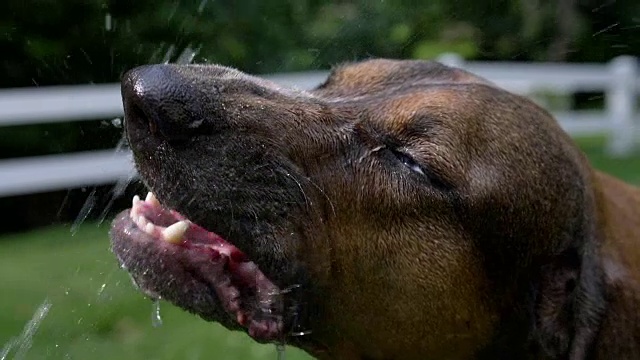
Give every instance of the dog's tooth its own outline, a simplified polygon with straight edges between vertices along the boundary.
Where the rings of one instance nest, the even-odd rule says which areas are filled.
[[[139,209],[140,197],[137,195],[135,195],[132,200],[132,206],[130,212],[130,217],[134,219],[135,220],[138,218],[139,214]]]
[[[146,197],[145,202],[149,203],[151,205],[156,206],[160,206],[160,204],[158,200],[152,192],[148,192],[147,196]]]
[[[175,223],[168,227],[162,231],[162,236],[165,241],[176,244],[181,242],[189,226],[188,222],[183,220]]]
[[[155,225],[153,223],[147,222],[144,228],[144,231],[148,234],[152,236],[155,230]]]
[[[146,218],[142,215],[139,215],[136,222],[139,228],[140,227],[141,229],[145,229],[146,225],[148,222]]]

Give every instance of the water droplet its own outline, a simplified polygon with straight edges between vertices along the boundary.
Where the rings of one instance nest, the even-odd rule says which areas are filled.
[[[86,219],[94,207],[96,202],[96,188],[93,189],[88,196],[83,206],[79,212],[76,218],[71,227],[71,231],[72,235],[76,234],[80,226]]]
[[[162,61],[162,63],[168,64],[170,61],[172,57],[175,52],[175,45],[171,44],[167,50]]]
[[[293,331],[289,334],[292,336],[305,336],[310,334],[313,332],[310,330],[301,330],[297,331]],[[297,328],[300,329],[302,328],[298,326]]]
[[[202,13],[204,9],[207,4],[208,0],[202,0],[199,5],[197,11],[200,15]]]
[[[159,299],[155,299],[154,301],[153,299],[152,312],[152,316],[151,318],[152,322],[152,326],[157,327],[163,326],[162,325],[162,320],[160,312],[160,303]]]
[[[98,291],[98,296],[101,296],[104,291],[106,287],[106,283],[103,283]]]
[[[105,13],[105,30],[107,31],[111,31],[113,28],[112,18],[111,14],[107,13],[106,15]]]
[[[116,128],[122,128],[122,123],[123,123],[122,119],[118,117],[111,120],[111,124]]]
[[[183,50],[178,57],[175,62],[177,64],[189,64],[193,62],[193,60],[197,54],[200,50],[200,48],[193,49],[191,46],[186,46]]]

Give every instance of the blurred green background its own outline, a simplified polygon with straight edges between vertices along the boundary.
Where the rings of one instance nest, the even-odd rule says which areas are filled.
[[[444,52],[455,52],[470,60],[605,62],[621,54],[640,56],[640,3],[636,0],[603,1],[599,0],[362,0],[340,1],[298,0],[177,1],[125,0],[3,0],[0,4],[0,87],[12,87],[117,82],[124,71],[139,64],[176,61],[186,48],[196,52],[194,63],[220,63],[256,74],[328,68],[337,63],[373,57],[430,59]],[[24,359],[276,359],[275,346],[257,345],[244,335],[230,332],[161,303],[162,326],[152,326],[152,304],[134,289],[108,250],[107,223],[96,222],[108,199],[109,186],[0,198],[0,284],[4,287],[0,299],[0,359],[3,347],[13,342],[30,345],[19,338],[38,307],[47,299],[51,309],[32,331],[32,346],[25,348]],[[0,159],[115,147],[122,133],[106,119],[96,121],[0,127]],[[596,167],[640,185],[640,153],[613,159],[604,154],[602,138],[577,139]],[[96,191],[96,212],[77,230],[70,227],[91,192]],[[601,107],[602,94],[575,94],[577,107]],[[112,209],[123,209],[133,192],[141,193],[141,186],[133,184]],[[286,359],[306,358],[301,352],[287,347]],[[22,355],[18,345],[7,359]]]

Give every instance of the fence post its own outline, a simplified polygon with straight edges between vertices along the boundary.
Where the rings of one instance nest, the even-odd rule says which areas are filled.
[[[458,68],[464,68],[465,62],[464,58],[459,55],[455,53],[444,53],[440,55],[439,55],[437,59],[437,61],[445,65]]]
[[[609,136],[607,147],[607,151],[612,155],[616,156],[629,154],[634,147],[636,134],[635,125],[635,114],[637,90],[636,82],[639,74],[637,60],[634,56],[620,56],[615,58],[610,62],[609,66],[612,77],[605,94],[605,110],[611,122],[611,129]]]

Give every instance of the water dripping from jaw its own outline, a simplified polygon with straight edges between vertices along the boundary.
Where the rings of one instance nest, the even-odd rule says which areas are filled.
[[[153,299],[152,308],[152,312],[151,316],[152,326],[156,328],[162,326],[163,322],[161,317],[160,308],[160,298],[155,298],[157,299]]]
[[[277,360],[285,360],[285,343],[283,342],[281,342],[276,344]]]
[[[288,334],[288,336],[296,337],[308,335],[312,333],[312,331],[304,328],[300,321],[299,307],[300,305],[297,301],[293,300],[296,297],[292,297],[292,302],[287,310],[287,314],[291,319],[291,330]],[[283,336],[275,345],[277,356],[277,360],[286,360],[286,336]],[[301,289],[301,284],[295,284],[282,290],[278,293],[280,305],[284,305],[283,295],[290,294]],[[281,309],[281,313],[285,314],[284,309]]]

